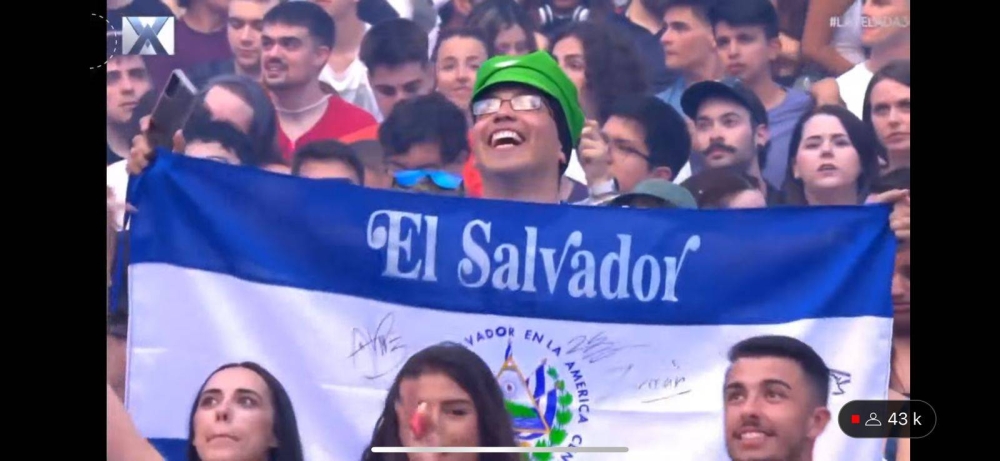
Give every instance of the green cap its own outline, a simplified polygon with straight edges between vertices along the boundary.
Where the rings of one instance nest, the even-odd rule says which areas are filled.
[[[648,196],[660,199],[672,204],[679,208],[698,209],[697,203],[693,195],[687,189],[668,180],[655,178],[642,181],[636,185],[631,193],[621,195],[610,202],[609,205],[614,206],[619,206],[628,203],[633,198],[641,196]]]
[[[484,91],[497,84],[508,83],[520,83],[537,89],[554,99],[561,107],[565,120],[556,123],[565,122],[573,146],[563,146],[566,154],[578,144],[584,123],[584,116],[579,104],[576,88],[551,56],[546,51],[537,51],[523,56],[496,56],[484,62],[478,71],[471,101],[476,101]]]

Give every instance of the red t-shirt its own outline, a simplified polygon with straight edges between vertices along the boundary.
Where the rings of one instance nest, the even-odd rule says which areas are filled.
[[[295,140],[291,140],[281,127],[279,122],[278,133],[279,149],[286,161],[290,161],[294,152],[297,147],[311,142],[323,140],[335,140],[345,143],[351,143],[361,140],[377,140],[378,124],[372,115],[360,108],[351,104],[336,96],[329,98],[327,109],[315,125]]]
[[[471,129],[468,135],[468,140],[470,148],[470,153],[462,173],[466,196],[473,197],[482,197],[483,190],[482,179],[480,173],[475,165],[475,156],[471,151],[473,144]]]

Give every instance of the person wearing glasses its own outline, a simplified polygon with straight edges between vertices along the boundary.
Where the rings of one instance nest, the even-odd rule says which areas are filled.
[[[688,161],[691,143],[690,135],[683,117],[668,104],[655,96],[641,95],[627,95],[612,101],[599,128],[595,122],[588,122],[583,130],[582,139],[578,150],[590,189],[591,196],[580,204],[602,204],[622,194],[631,193],[643,180],[656,179],[672,181]]]
[[[466,136],[454,136],[454,132],[465,133],[467,129],[466,118],[462,111],[447,98],[439,93],[432,93],[399,102],[379,128],[379,140],[383,148],[385,167],[392,180],[392,189],[443,195],[464,196],[461,172],[470,150]]]
[[[554,204],[560,203],[560,183],[573,150],[579,142],[584,120],[576,88],[552,57],[543,50],[520,56],[496,56],[484,62],[478,72],[471,103],[473,122],[471,133],[472,150],[482,177],[483,198]]]

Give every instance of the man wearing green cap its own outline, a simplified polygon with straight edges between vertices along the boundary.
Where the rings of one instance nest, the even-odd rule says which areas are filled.
[[[483,182],[483,197],[487,198],[542,203],[558,203],[560,182],[573,150],[579,141],[584,122],[575,87],[551,56],[543,50],[522,56],[498,56],[484,62],[478,71],[471,106],[474,119],[471,140]]]

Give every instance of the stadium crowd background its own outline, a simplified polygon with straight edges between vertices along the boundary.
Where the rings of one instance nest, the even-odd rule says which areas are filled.
[[[199,102],[169,147],[186,155],[310,178],[339,178],[362,186],[481,198],[581,205],[657,208],[720,208],[845,205],[879,202],[894,206],[890,224],[899,242],[892,290],[895,320],[890,397],[909,397],[909,87],[910,13],[908,0],[596,0],[107,0],[110,24],[131,16],[176,16],[174,56],[113,56],[107,64],[107,171],[109,214],[109,249],[128,250],[124,218],[127,177],[148,165],[154,147],[147,133],[150,113],[172,70],[181,69],[198,89]],[[506,98],[496,107],[473,106],[476,74],[490,57],[524,55],[547,51],[575,88],[575,109],[557,98]],[[108,259],[111,305],[108,333],[108,382],[117,397],[124,395],[126,319],[123,281]],[[473,128],[482,117],[520,116],[544,106],[553,114],[557,146],[544,153],[534,134],[511,130],[476,138]],[[886,459],[909,459],[908,442],[887,443]],[[480,154],[477,150],[506,148],[520,155],[500,159]],[[120,46],[120,33],[109,32],[109,47]]]

